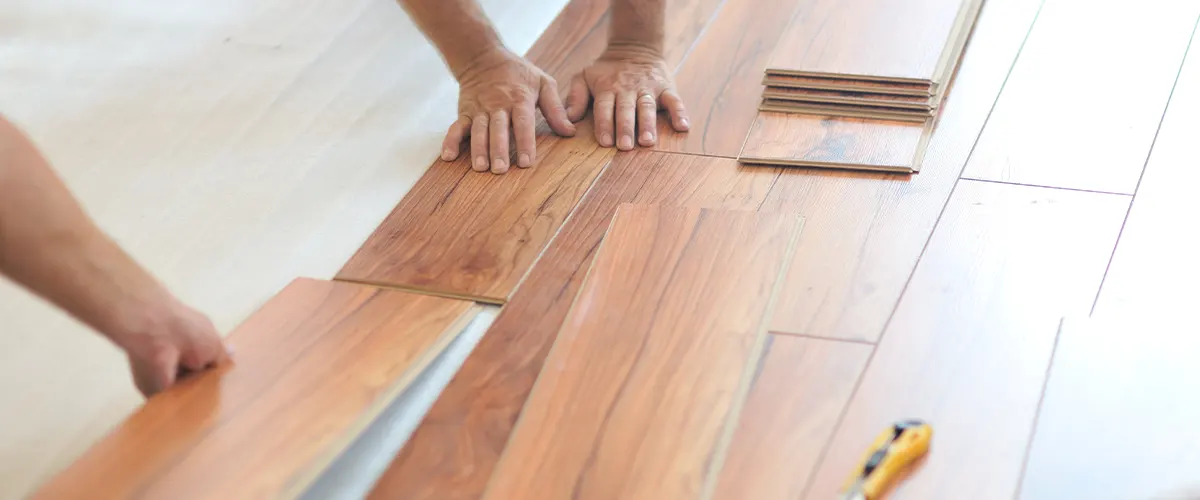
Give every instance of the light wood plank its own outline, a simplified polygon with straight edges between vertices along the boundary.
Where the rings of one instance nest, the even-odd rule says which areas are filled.
[[[792,14],[803,3],[789,0],[727,0],[675,75],[678,91],[689,109],[690,129],[685,133],[674,132],[667,119],[659,119],[657,150],[731,157],[736,157],[755,118],[761,90],[760,79],[771,51],[783,33]]]
[[[1086,313],[1097,290],[1128,205],[1129,197],[970,181],[959,183],[856,393],[805,498],[831,499],[877,434],[897,418],[920,418],[933,425],[936,438],[923,464],[891,498],[900,499],[970,498],[974,499],[1011,498],[1016,493],[1019,474],[1049,363],[1060,318],[1064,315]]]
[[[758,114],[739,156],[739,161],[752,164],[783,165],[884,171],[911,172],[924,141],[926,126],[921,123],[892,122],[878,120],[795,114],[764,111]]]
[[[762,209],[798,211],[806,216],[806,233],[802,238],[772,325],[772,331],[871,341],[877,340],[892,313],[943,208],[1041,4],[1041,0],[1022,0],[986,3],[950,95],[941,106],[939,122],[930,141],[920,174],[911,176],[785,170]]]
[[[624,205],[618,211],[593,264],[487,490],[486,498],[696,498],[709,486],[705,471],[712,460],[720,460],[719,445],[738,403],[739,389],[755,367],[764,338],[763,328],[783,263],[799,232],[800,219],[795,215],[666,207],[651,205]]]
[[[884,81],[933,82],[938,78],[943,54],[949,47],[964,0],[809,0],[792,22],[768,63],[769,73],[805,75],[826,75]]]
[[[1200,169],[1196,168],[1195,140],[1200,136],[1200,48],[1192,46],[1168,106],[1118,245],[1095,306],[1096,314],[1137,313],[1143,315],[1192,309],[1200,300],[1200,293],[1194,285],[1200,278],[1200,242],[1189,229],[1195,224],[1196,201],[1195,188],[1200,185]]]
[[[769,86],[802,89],[859,92],[873,92],[883,94],[927,97],[931,97],[933,93],[927,84],[914,83],[876,82],[827,77],[808,77],[789,75],[768,74],[763,78],[762,85]]]
[[[1200,405],[1191,397],[1200,368],[1195,361],[1200,355],[1200,342],[1194,317],[1181,311],[1174,315],[1068,318],[1061,329],[1030,451],[1019,499],[1102,498],[1195,499],[1200,486],[1196,471],[1200,464],[1196,443],[1200,443]]]
[[[808,480],[833,432],[872,351],[871,345],[771,334],[765,356],[759,368],[730,446],[713,498],[727,500],[788,500],[798,498],[803,492]]]
[[[442,500],[479,498],[498,460],[588,268],[619,204],[628,202],[665,205],[752,210],[760,205],[780,173],[778,169],[745,168],[730,159],[642,151],[619,155],[597,181],[508,304],[400,454],[378,482],[370,498],[387,499],[397,498]]]
[[[1133,10],[1120,3],[1099,3],[1082,0],[1048,0],[988,122],[963,176],[969,178],[1132,194],[1143,169],[1200,10],[1200,3],[1154,0],[1143,3]],[[1112,37],[1112,27],[1120,26],[1123,36]]]
[[[473,303],[340,283],[300,279],[293,282],[232,334],[229,341],[237,350],[235,363],[203,374],[151,399],[123,424],[34,496],[47,499],[110,498],[141,497],[162,498],[288,497],[298,495],[371,419],[399,394],[478,311]]]
[[[881,106],[905,109],[930,110],[936,108],[932,98],[925,96],[908,96],[877,93],[777,87],[768,86],[762,93],[763,98],[785,101],[820,103],[854,104],[868,106]]]

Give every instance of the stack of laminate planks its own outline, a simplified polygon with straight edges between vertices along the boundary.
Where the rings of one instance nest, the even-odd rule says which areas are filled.
[[[895,120],[923,123],[932,117],[942,99],[984,0],[855,0],[850,2],[812,2],[812,10],[801,10],[773,53],[765,73],[762,110]],[[821,8],[833,10],[826,15]]]

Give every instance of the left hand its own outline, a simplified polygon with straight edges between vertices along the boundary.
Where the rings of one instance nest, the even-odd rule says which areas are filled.
[[[581,120],[587,110],[590,97],[594,96],[593,113],[596,139],[603,147],[611,147],[615,144],[619,150],[626,151],[633,149],[635,135],[639,145],[654,146],[657,140],[657,110],[667,110],[673,129],[684,133],[689,127],[686,109],[675,89],[673,80],[664,60],[657,52],[633,46],[610,46],[602,56],[573,79],[566,102],[567,116],[574,122]]]

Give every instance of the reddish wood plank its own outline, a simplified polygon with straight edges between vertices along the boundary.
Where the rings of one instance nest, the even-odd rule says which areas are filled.
[[[1127,5],[1066,0],[1048,0],[988,122],[963,176],[967,178],[1133,194],[1143,169],[1200,11],[1200,3],[1159,0],[1146,2],[1131,10]],[[1123,36],[1112,37],[1112,26],[1120,26]]]
[[[882,171],[911,172],[927,139],[925,124],[854,118],[845,118],[764,111],[759,113],[740,153],[739,160],[745,163]]]
[[[713,498],[725,500],[790,500],[800,496],[835,428],[872,351],[871,345],[771,334],[767,350],[738,423]]]
[[[144,406],[34,496],[38,498],[174,498],[288,497],[300,493],[379,411],[392,401],[477,312],[473,303],[349,284],[302,279],[294,281],[228,337],[237,350],[236,363],[202,374],[148,400]]]
[[[853,104],[868,106],[880,106],[904,109],[929,110],[936,108],[933,98],[926,96],[910,96],[863,92],[841,91],[813,89],[805,89],[768,86],[762,93],[763,98],[776,100],[815,103]]]
[[[935,426],[934,444],[923,464],[891,498],[899,500],[939,498],[1010,499],[1014,494],[1061,316],[1087,312],[1096,293],[1128,206],[1129,197],[971,181],[961,181],[958,186],[877,349],[805,498],[832,499],[877,433],[898,418],[921,418]]]
[[[1200,464],[1200,456],[1195,453],[1200,437],[1200,403],[1185,395],[1193,393],[1200,369],[1195,361],[1200,354],[1200,337],[1194,315],[1180,310],[1172,315],[1158,314],[1085,319],[1068,318],[1060,332],[1019,496],[1023,499],[1098,498],[1191,499],[1200,492],[1196,471]]]
[[[720,444],[732,420],[742,387],[757,365],[765,334],[765,324],[787,255],[799,234],[801,220],[797,215],[644,205],[624,205],[620,207],[524,410],[484,498],[698,498],[711,487],[708,466],[719,457]]]
[[[626,202],[750,210],[760,206],[780,172],[776,169],[745,168],[728,159],[640,151],[618,156],[595,184],[500,315],[372,492],[371,499],[473,499],[481,496],[572,301],[617,206]]]
[[[877,339],[893,310],[997,96],[1042,0],[1022,0],[986,3],[952,89],[941,108],[939,122],[930,141],[920,175],[906,176],[785,170],[763,208],[799,211],[806,216],[806,229],[772,325],[773,331],[872,341]]]

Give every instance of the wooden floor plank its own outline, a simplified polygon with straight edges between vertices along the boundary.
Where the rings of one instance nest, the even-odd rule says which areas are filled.
[[[883,337],[805,498],[831,499],[877,434],[894,420],[917,417],[933,424],[935,436],[931,451],[918,471],[904,482],[894,499],[1009,499],[1016,493],[1018,479],[1061,316],[1087,313],[1116,240],[1129,201],[1126,196],[969,181],[961,181],[958,186]]]
[[[852,393],[872,351],[871,345],[771,334],[764,359],[754,381],[731,443],[713,498],[724,500],[787,500],[799,498]]]
[[[1125,226],[1095,307],[1096,314],[1126,311],[1169,311],[1188,310],[1200,301],[1200,294],[1194,285],[1200,278],[1200,242],[1189,229],[1195,222],[1195,187],[1200,184],[1200,169],[1196,169],[1195,141],[1200,135],[1200,50],[1194,42],[1176,85],[1136,194]]]
[[[372,492],[371,499],[407,498],[440,500],[479,499],[546,357],[618,205],[626,202],[747,210],[759,207],[780,173],[777,169],[747,169],[728,159],[641,151],[617,157],[589,192],[500,315]]]
[[[1113,3],[1098,3],[1081,0],[1048,0],[992,114],[963,176],[968,178],[1131,194],[1135,190],[1200,10],[1200,3],[1163,0],[1147,1],[1136,9]],[[1120,26],[1124,36],[1113,37],[1111,27]]]
[[[932,82],[937,80],[939,65],[958,18],[964,0],[808,0],[790,25],[767,64],[771,71],[786,74],[812,74],[862,77],[871,79]]]
[[[768,87],[762,93],[763,98],[798,102],[821,103],[855,104],[869,106],[887,106],[904,109],[932,110],[935,106],[932,98],[927,96],[910,96],[863,92],[837,91],[813,89],[802,89],[783,87]]]
[[[882,94],[927,97],[931,97],[933,93],[928,85],[909,83],[874,82],[824,77],[808,77],[784,75],[766,75],[762,81],[762,85],[789,88],[857,92],[872,92]]]
[[[806,228],[772,325],[772,331],[871,341],[877,339],[898,301],[904,287],[970,152],[1041,4],[1041,0],[986,2],[950,94],[941,106],[939,122],[930,141],[921,173],[913,176],[785,170],[762,209],[791,209],[806,216]]]
[[[1197,498],[1200,488],[1196,473],[1200,460],[1195,451],[1200,438],[1200,405],[1191,397],[1200,368],[1195,361],[1200,354],[1200,341],[1194,316],[1181,311],[1173,315],[1125,316],[1087,319],[1067,318],[1060,333],[1020,493],[1020,499],[1095,498],[1117,498],[1174,499]]]
[[[471,319],[477,310],[473,303],[342,283],[297,279],[230,335],[229,341],[237,350],[235,364],[205,373],[151,399],[131,417],[34,496],[38,498],[215,498],[292,496],[301,492],[377,413],[382,410]]]
[[[510,441],[484,498],[698,498],[708,487],[707,466],[719,457],[720,442],[734,415],[743,381],[752,374],[765,338],[763,328],[781,270],[799,232],[801,219],[797,215],[624,204],[616,215]]]
[[[885,171],[910,172],[923,142],[925,124],[796,114],[763,111],[759,113],[746,139],[739,157],[740,162],[754,164],[783,165]]]
[[[762,88],[760,83],[767,60],[795,10],[803,3],[790,0],[727,0],[719,12],[675,75],[678,91],[689,109],[690,129],[685,133],[674,132],[668,120],[660,120],[657,150],[729,157],[736,157],[755,118]]]

